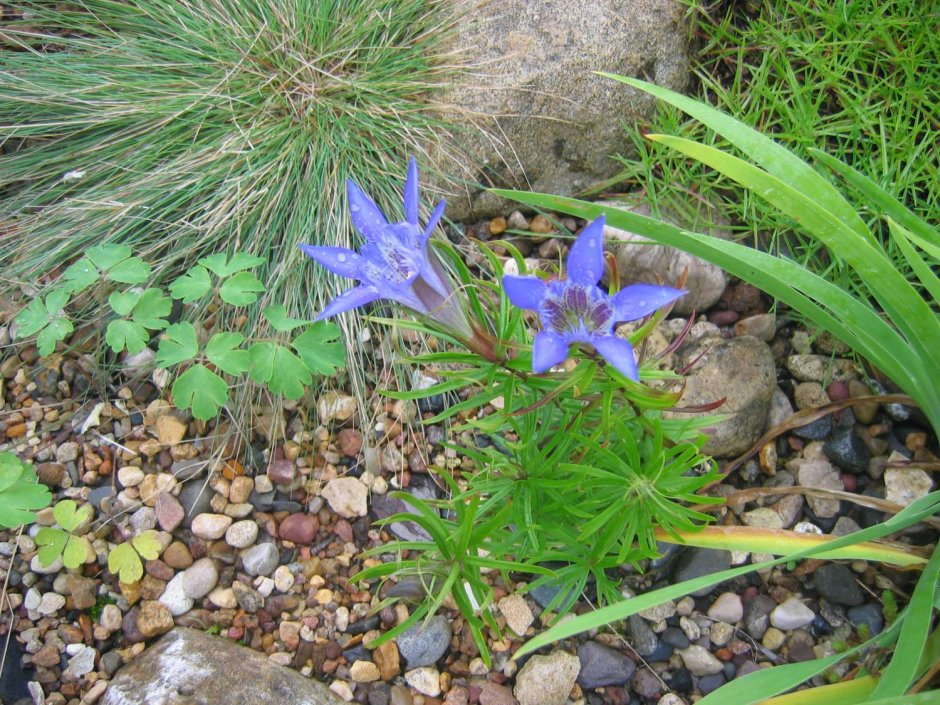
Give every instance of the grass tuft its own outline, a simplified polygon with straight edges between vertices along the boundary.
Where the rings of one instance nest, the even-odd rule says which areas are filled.
[[[821,149],[865,174],[927,222],[940,221],[940,167],[936,159],[936,138],[940,125],[935,106],[940,104],[940,39],[934,30],[940,17],[936,8],[918,0],[841,2],[784,0],[744,3],[686,0],[693,15],[700,47],[695,67],[700,97],[807,158],[811,147]],[[715,222],[719,213],[731,219],[736,236],[809,265],[846,287],[855,283],[840,261],[832,261],[818,243],[799,234],[793,222],[710,170],[657,144],[648,143],[635,129],[627,132],[640,156],[624,160],[622,176],[632,187],[642,189],[652,203],[698,217],[701,203],[708,204],[703,220]],[[653,123],[640,131],[675,135],[717,146],[727,145],[675,109],[662,107]],[[903,257],[884,232],[891,256],[903,267]],[[882,226],[874,213],[861,213],[877,232]]]
[[[297,243],[351,245],[353,233],[346,211],[344,180],[351,176],[391,214],[397,215],[406,154],[425,155],[447,128],[432,100],[436,89],[453,81],[461,65],[447,50],[457,16],[447,0],[287,0],[271,3],[248,0],[154,0],[144,3],[86,0],[77,3],[13,2],[13,18],[0,32],[0,295],[30,294],[94,244],[124,243],[154,265],[154,281],[165,281],[205,254],[238,250],[266,258],[259,275],[269,288],[254,316],[267,304],[284,304],[291,315],[311,315],[344,286],[302,257]],[[351,360],[350,369],[362,374],[362,366]]]

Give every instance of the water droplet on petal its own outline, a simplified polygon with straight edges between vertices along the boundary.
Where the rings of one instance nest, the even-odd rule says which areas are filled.
[[[360,207],[356,204],[350,204],[349,208],[350,212],[354,213],[359,211]]]
[[[639,299],[638,305],[641,307],[645,307],[647,306],[647,302],[645,299],[641,299],[640,301]]]
[[[337,260],[342,263],[343,263],[347,261],[347,257],[345,254],[341,253],[337,255]]]
[[[593,238],[591,238],[587,240],[587,242],[588,246],[592,248],[595,247],[595,239]]]

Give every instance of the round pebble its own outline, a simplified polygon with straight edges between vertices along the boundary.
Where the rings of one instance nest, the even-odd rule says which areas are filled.
[[[203,513],[193,518],[191,526],[192,533],[205,540],[213,540],[221,538],[232,523],[232,518],[221,514]]]
[[[245,572],[253,576],[268,576],[274,571],[278,564],[279,560],[279,556],[277,548],[273,543],[262,543],[243,550],[240,555]]]
[[[218,583],[219,575],[214,561],[210,558],[205,557],[196,561],[182,573],[182,588],[185,596],[193,600],[200,599],[209,593]]]
[[[242,520],[234,523],[229,526],[225,533],[225,539],[226,543],[235,548],[246,548],[254,543],[257,538],[259,532],[259,528],[256,522],[252,520]]]

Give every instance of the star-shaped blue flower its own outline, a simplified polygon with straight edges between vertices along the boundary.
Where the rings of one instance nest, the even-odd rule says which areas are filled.
[[[359,280],[361,284],[344,292],[331,302],[316,319],[321,320],[369,303],[378,299],[388,299],[403,305],[422,315],[432,318],[461,334],[469,334],[470,329],[441,263],[427,244],[443,213],[446,202],[441,201],[434,210],[424,230],[419,227],[418,171],[416,161],[410,157],[404,193],[405,221],[390,223],[381,211],[353,180],[347,180],[347,192],[351,219],[365,241],[359,253],[345,247],[300,245],[303,252],[337,275]]]
[[[590,344],[608,363],[632,380],[639,381],[637,364],[631,344],[614,333],[615,324],[641,319],[684,295],[684,291],[670,287],[647,284],[632,284],[611,297],[597,286],[604,272],[604,254],[603,239],[604,217],[602,216],[585,227],[570,249],[567,261],[567,278],[546,283],[537,277],[504,275],[503,285],[509,300],[517,307],[538,311],[543,329],[534,337],[533,372],[540,373],[566,360],[570,345],[575,343]]]

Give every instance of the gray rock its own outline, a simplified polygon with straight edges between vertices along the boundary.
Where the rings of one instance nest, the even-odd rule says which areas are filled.
[[[673,582],[677,583],[729,569],[731,565],[731,553],[725,550],[698,548],[690,548],[682,553],[676,563],[673,574]],[[707,587],[690,594],[694,596],[702,596],[708,594],[714,587]]]
[[[191,599],[195,600],[200,599],[209,593],[218,583],[219,575],[213,559],[205,557],[196,561],[182,572],[182,586],[184,594]]]
[[[212,512],[210,503],[213,493],[211,489],[202,482],[196,481],[185,483],[182,488],[179,495],[179,501],[185,511],[185,516],[182,522],[183,528],[190,528],[193,518],[198,515]]]
[[[933,481],[929,474],[922,469],[913,465],[906,467],[888,467],[884,474],[885,489],[887,501],[906,506],[927,495],[933,487]],[[888,459],[889,463],[908,460],[895,450]]]
[[[594,688],[610,685],[625,685],[634,674],[636,667],[632,660],[625,655],[613,649],[593,641],[589,641],[578,647],[578,656],[580,664],[580,670],[577,681],[583,688]]]
[[[401,656],[404,657],[410,669],[433,665],[444,653],[449,645],[452,633],[449,620],[441,615],[436,615],[427,622],[420,621],[402,634],[396,640]]]
[[[517,674],[513,692],[520,705],[564,705],[579,673],[580,663],[578,657],[563,651],[557,650],[545,656],[539,655],[531,657]]]
[[[744,610],[740,596],[731,592],[725,592],[720,595],[709,608],[707,614],[712,619],[731,624],[735,624],[743,618]]]
[[[844,490],[844,484],[837,470],[825,458],[813,459],[800,458],[789,462],[787,467],[796,471],[797,480],[800,486],[807,487],[840,491]],[[839,511],[839,500],[811,496],[806,498],[810,508],[817,517],[826,518],[835,517]]]
[[[857,627],[863,625],[867,626],[870,637],[878,634],[884,629],[884,618],[880,605],[874,604],[866,604],[849,609],[847,615],[851,623]]]
[[[340,705],[342,701],[317,680],[304,677],[294,670],[274,664],[265,655],[222,638],[208,635],[195,629],[176,628],[118,671],[101,701],[101,705],[147,705],[176,702],[189,699],[185,694],[197,695],[200,702],[233,705],[251,705],[271,701],[275,694],[278,705]]]
[[[370,504],[371,510],[376,519],[382,519],[397,513],[408,512],[413,512],[414,508],[404,500],[387,495],[373,495]],[[413,522],[394,522],[387,527],[392,533],[404,540],[426,541],[431,539],[430,535],[421,527]],[[414,496],[424,499],[438,499],[438,492],[436,487],[420,477],[412,476],[412,482],[407,491]]]
[[[800,628],[811,623],[815,617],[815,613],[800,600],[795,597],[791,597],[776,607],[770,614],[770,621],[773,626],[782,631],[786,631]]]
[[[727,278],[723,270],[716,265],[677,249],[661,245],[640,244],[650,242],[646,238],[631,232],[608,226],[604,228],[606,246],[615,253],[621,280],[624,285],[639,282],[661,282],[666,285],[676,286],[687,271],[687,277],[683,287],[688,293],[676,301],[672,311],[680,315],[687,315],[695,311],[707,310],[719,300],[727,284]],[[695,222],[695,218],[681,216],[673,212],[661,212],[660,217],[666,221],[686,229],[704,232],[726,240],[729,236],[726,230],[716,227],[704,227]],[[633,206],[624,205],[625,209],[637,214],[647,216],[653,215],[649,204],[641,203]]]
[[[262,543],[243,550],[240,554],[245,572],[252,576],[268,576],[274,571],[279,562],[279,554],[276,546],[272,543]]]
[[[627,625],[628,640],[631,647],[639,654],[644,657],[649,656],[656,651],[659,644],[659,639],[647,622],[643,618],[638,615],[632,615],[628,618]]]
[[[183,587],[184,573],[179,573],[169,581],[160,597],[159,601],[168,608],[171,614],[175,617],[187,613],[194,605],[193,599],[187,596]]]
[[[767,419],[769,404],[776,388],[776,370],[772,352],[766,343],[750,336],[727,340],[705,339],[684,348],[679,353],[679,366],[695,363],[685,381],[685,390],[680,401],[681,407],[709,404],[725,399],[725,403],[713,411],[694,414],[671,412],[663,413],[666,418],[688,418],[724,415],[728,417],[705,430],[708,438],[702,452],[718,457],[730,457],[741,453],[751,446],[763,432]]]
[[[827,563],[818,568],[813,574],[814,584],[819,595],[830,603],[852,607],[862,604],[864,597],[856,581],[855,576],[849,568],[843,564]]]
[[[469,185],[448,196],[448,216],[461,222],[504,212],[505,205],[492,195],[474,189],[475,184],[516,187],[567,196],[612,175],[620,168],[608,155],[625,151],[621,121],[653,115],[656,100],[592,72],[606,71],[629,76],[643,76],[656,83],[682,92],[689,78],[688,33],[683,6],[670,0],[542,0],[505,0],[476,6],[460,24],[454,49],[473,57],[480,64],[466,80],[454,83],[439,99],[442,105],[459,106],[453,117],[459,123],[455,141],[462,149],[456,152],[451,144],[444,144],[436,158],[440,173],[455,174],[463,167]]]
[[[687,648],[678,652],[684,664],[693,675],[699,676],[712,675],[722,672],[723,668],[721,661],[702,646],[693,644]]]
[[[761,639],[766,632],[769,626],[769,615],[777,606],[773,599],[766,595],[759,594],[752,599],[745,607],[744,622],[746,632],[756,639]]]
[[[69,658],[67,667],[63,672],[63,678],[77,679],[94,670],[97,653],[95,649],[89,646],[81,646],[76,654]]]
[[[870,450],[864,441],[855,431],[854,427],[847,427],[836,430],[824,444],[823,449],[827,457],[836,465],[842,469],[857,475],[865,474],[868,470],[871,454]]]
[[[663,689],[662,679],[648,668],[641,668],[636,673],[632,682],[632,689],[640,697],[646,699],[650,699],[658,695]]]

